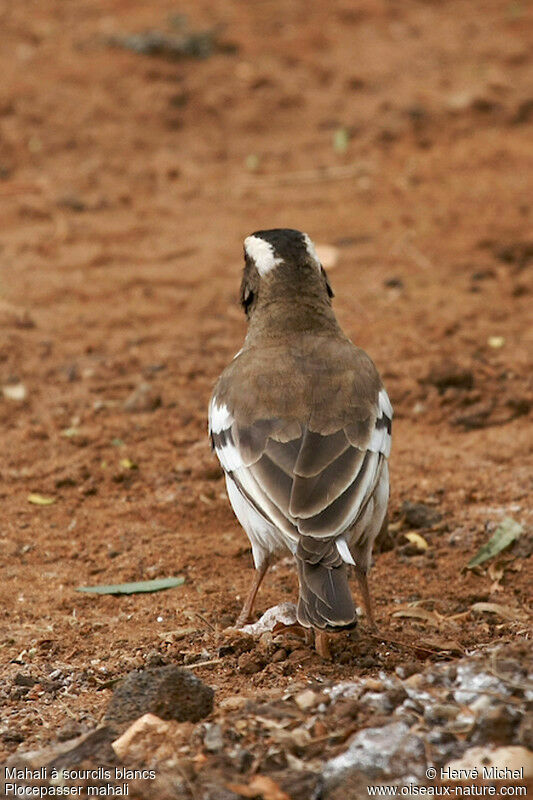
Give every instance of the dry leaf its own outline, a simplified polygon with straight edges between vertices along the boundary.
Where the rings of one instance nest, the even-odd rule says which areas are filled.
[[[437,628],[440,628],[441,624],[444,620],[439,618],[435,613],[423,608],[406,608],[397,611],[392,614],[393,617],[401,617],[412,618],[427,622]]]
[[[265,800],[291,800],[290,796],[282,790],[276,782],[267,776],[255,775],[248,785],[230,783],[225,785],[229,790],[245,798],[255,798],[260,796]]]
[[[418,532],[412,531],[405,534],[405,538],[411,543],[417,547],[421,551],[426,551],[429,547],[428,543]]]
[[[457,641],[448,639],[442,639],[439,637],[432,636],[431,638],[426,637],[418,643],[423,647],[428,647],[432,649],[458,654],[464,654],[464,649]]]
[[[37,493],[32,493],[28,495],[27,500],[29,503],[40,506],[48,506],[53,504],[56,502],[56,498],[52,497],[46,497]]]
[[[492,613],[499,615],[501,617],[512,621],[523,620],[527,619],[527,617],[521,609],[515,608],[510,606],[493,603],[479,602],[471,606],[472,611]]]

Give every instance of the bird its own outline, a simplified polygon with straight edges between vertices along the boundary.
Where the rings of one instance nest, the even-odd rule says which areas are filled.
[[[295,557],[299,588],[297,619],[311,640],[314,631],[315,649],[322,657],[330,658],[329,633],[356,627],[357,613],[348,578],[355,572],[369,624],[375,628],[367,575],[371,565],[373,545],[386,520],[389,491],[388,459],[390,452],[393,409],[379,374],[371,358],[344,334],[332,308],[332,286],[309,236],[295,229],[258,230],[244,239],[244,265],[239,298],[248,322],[244,344],[216,382],[209,405],[209,435],[225,476],[228,497],[235,514],[249,539],[256,573],[235,626],[240,627],[253,620],[253,609],[258,589],[270,565],[285,554]]]

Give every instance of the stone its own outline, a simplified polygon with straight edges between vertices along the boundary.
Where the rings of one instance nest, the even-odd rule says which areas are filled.
[[[221,725],[214,723],[210,724],[206,724],[203,742],[206,750],[211,753],[218,753],[222,751],[224,746],[223,735]]]
[[[261,671],[265,667],[266,662],[263,654],[254,651],[243,653],[238,660],[238,670],[243,674],[251,675]]]
[[[468,390],[473,388],[474,384],[474,375],[471,369],[462,367],[454,362],[449,361],[432,366],[424,381],[424,382],[436,386],[441,393],[450,387],[455,387]]]
[[[150,384],[146,382],[142,382],[137,386],[127,398],[124,403],[124,409],[129,412],[146,412],[153,411],[161,405],[161,397]]]
[[[352,738],[346,751],[327,761],[323,768],[322,775],[326,788],[331,789],[347,779],[352,774],[362,773],[373,780],[394,775],[405,775],[423,777],[426,762],[424,741],[411,733],[408,725],[402,721],[375,728],[362,729]]]
[[[115,690],[104,719],[109,723],[119,725],[130,722],[148,713],[153,714],[165,720],[175,719],[180,722],[186,721],[197,722],[210,714],[213,708],[214,690],[188,671],[173,665],[149,668],[141,672],[135,671],[130,672]]]
[[[301,711],[307,711],[314,707],[318,703],[320,698],[315,692],[310,689],[308,689],[301,692],[294,697],[294,701]]]
[[[434,508],[423,503],[404,501],[401,507],[401,512],[404,517],[406,524],[410,527],[418,529],[429,528],[441,521],[442,515]]]

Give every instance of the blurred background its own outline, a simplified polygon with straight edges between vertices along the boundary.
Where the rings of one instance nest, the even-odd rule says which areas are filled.
[[[193,608],[213,625],[231,623],[249,578],[250,552],[226,501],[221,473],[208,448],[205,413],[213,382],[243,341],[245,323],[237,303],[243,237],[260,227],[302,228],[319,246],[336,294],[335,307],[345,331],[375,359],[396,409],[390,517],[398,540],[379,558],[372,579],[379,621],[401,600],[438,598],[440,613],[467,611],[475,596],[491,597],[495,581],[458,572],[504,514],[523,515],[530,471],[525,440],[532,393],[527,378],[531,297],[532,19],[528,3],[518,1],[242,0],[75,0],[0,0],[0,413],[4,441],[0,461],[5,567],[2,585],[10,657],[32,650],[34,660],[65,659],[82,664],[106,650],[107,668],[119,672],[144,662],[147,650],[164,647],[157,631],[172,628]],[[149,579],[180,573],[187,582],[173,593],[97,601],[74,593],[77,584]],[[406,501],[433,507],[444,522],[425,533],[430,552],[419,552],[401,536]],[[281,567],[261,592],[259,607],[293,597],[296,579],[291,567]],[[516,602],[528,586],[525,570],[499,585],[499,602]],[[495,633],[473,616],[457,634],[465,648]],[[102,693],[71,701],[77,713],[97,714]],[[64,713],[55,706],[40,710],[51,725]],[[21,736],[38,735],[20,711]]]

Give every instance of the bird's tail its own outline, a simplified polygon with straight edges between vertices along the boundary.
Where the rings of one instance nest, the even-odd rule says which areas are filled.
[[[342,629],[355,627],[357,621],[354,602],[348,583],[347,565],[341,558],[333,540],[318,540],[312,537],[301,537],[296,553],[300,592],[297,613],[298,620],[301,625],[321,629]]]

